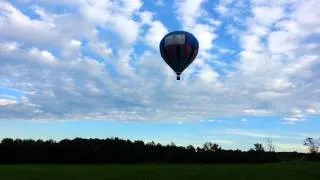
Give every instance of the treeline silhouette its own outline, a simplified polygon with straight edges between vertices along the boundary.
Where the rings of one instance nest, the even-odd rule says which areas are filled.
[[[60,141],[48,140],[16,139],[4,138],[0,144],[0,163],[61,163],[257,163],[278,162],[282,160],[288,160],[297,158],[301,158],[304,154],[295,152],[287,153],[265,152],[262,148],[258,149],[260,144],[254,144],[257,148],[246,151],[236,150],[223,150],[218,144],[207,142],[201,147],[185,146],[177,146],[173,144],[165,145],[153,142],[145,143],[139,140],[134,141],[117,138],[97,139],[92,139],[76,138],[71,140],[65,139]]]

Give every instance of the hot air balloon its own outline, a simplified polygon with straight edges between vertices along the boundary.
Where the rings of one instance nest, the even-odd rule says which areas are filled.
[[[185,31],[173,31],[164,36],[159,45],[160,49],[161,56],[166,63],[170,66],[170,68],[174,70],[177,75],[177,80],[180,80],[180,76],[185,69],[193,62],[196,57],[198,53],[199,45],[198,41],[193,34],[190,33]]]

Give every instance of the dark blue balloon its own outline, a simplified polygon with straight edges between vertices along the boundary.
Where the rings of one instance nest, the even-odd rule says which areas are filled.
[[[199,48],[199,44],[198,41],[193,34],[190,33],[185,31],[173,31],[164,36],[160,43],[159,48],[160,46],[160,52],[163,59],[176,73],[177,75],[177,80],[180,80],[180,76],[183,71],[191,64],[196,57],[198,53]]]

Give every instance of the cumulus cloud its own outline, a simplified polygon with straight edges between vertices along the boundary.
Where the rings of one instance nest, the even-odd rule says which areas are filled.
[[[0,106],[5,106],[12,105],[17,103],[17,101],[10,99],[0,99]]]
[[[230,9],[229,8],[230,4],[232,4],[234,0],[220,0],[218,5],[215,7],[214,8],[215,11],[219,13],[219,14],[223,16],[227,15],[227,12],[228,14]]]
[[[158,6],[165,6],[165,4],[163,0],[153,0],[154,4]]]
[[[283,123],[301,123],[308,120],[308,116],[316,116],[320,114],[319,73],[320,64],[319,51],[319,32],[320,23],[318,17],[319,4],[315,0],[303,1],[247,1],[251,5],[247,7],[243,1],[221,0],[213,10],[206,8],[211,2],[203,0],[192,1],[182,0],[175,1],[172,15],[176,15],[179,28],[192,32],[198,38],[200,45],[200,52],[194,63],[185,71],[181,81],[176,82],[174,72],[162,61],[157,48],[162,36],[171,29],[178,28],[164,22],[164,18],[138,0],[104,1],[67,0],[63,1],[42,1],[23,3],[18,6],[7,1],[0,2],[0,86],[14,89],[24,92],[22,98],[18,99],[5,98],[13,95],[1,91],[0,109],[1,119],[80,119],[158,121],[180,122],[227,116],[281,116]],[[67,7],[70,11],[60,11],[49,6]],[[212,11],[216,11],[221,15],[217,17],[211,16]],[[218,43],[231,41],[217,49]]]
[[[241,121],[242,122],[246,123],[247,121],[248,123],[248,119],[246,118],[242,118]]]
[[[159,21],[153,21],[148,24],[150,24],[150,28],[149,28],[145,37],[146,44],[147,44],[152,47],[152,48],[157,49],[159,48],[159,44],[163,36],[167,34],[168,32],[167,28]]]

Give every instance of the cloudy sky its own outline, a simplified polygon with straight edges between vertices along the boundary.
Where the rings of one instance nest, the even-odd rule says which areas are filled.
[[[49,0],[1,0],[0,5],[0,137],[57,139],[79,137],[96,137],[103,138],[115,136],[126,138],[160,142],[165,144],[173,141],[179,145],[200,145],[207,141],[218,142],[223,148],[248,150],[256,141],[263,142],[266,136],[273,138],[279,150],[292,150],[303,151],[302,142],[306,136],[320,137],[320,3],[316,0],[165,0],[109,0],[67,0],[63,1]],[[184,30],[193,33],[199,41],[200,51],[193,64],[183,72],[181,81],[176,81],[175,73],[162,61],[158,48],[161,38],[167,33],[175,30]]]

